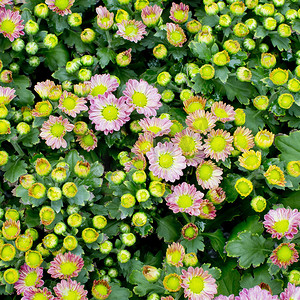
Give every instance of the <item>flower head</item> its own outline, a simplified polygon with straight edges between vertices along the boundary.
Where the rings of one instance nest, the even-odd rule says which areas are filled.
[[[0,0],[0,7],[5,7],[7,5],[12,5],[13,3],[13,1],[11,0]]]
[[[233,143],[235,147],[236,148],[240,151],[244,152],[251,149],[254,145],[254,141],[252,133],[248,128],[242,127],[238,127],[235,131],[233,135]]]
[[[214,219],[216,216],[216,210],[213,204],[209,200],[205,199],[204,198],[201,202],[200,209],[200,218],[205,219]]]
[[[68,280],[61,280],[61,282],[56,285],[53,289],[57,297],[57,300],[73,299],[84,300],[88,300],[87,295],[88,291],[84,290],[84,286],[74,280],[74,281],[68,278]]]
[[[260,130],[255,136],[255,140],[254,138],[255,143],[258,147],[262,149],[266,149],[270,147],[273,143],[275,135],[267,130]]]
[[[170,11],[170,19],[176,23],[177,23],[181,24],[186,22],[188,19],[189,6],[182,3],[178,4],[177,4],[173,2]]]
[[[131,55],[132,48],[129,48],[128,50],[118,53],[116,57],[116,62],[119,66],[124,67],[128,66],[130,63],[132,58]]]
[[[183,264],[182,262],[185,254],[185,250],[183,246],[179,243],[172,243],[172,244],[168,246],[166,253],[166,259],[167,263],[177,267],[183,266]]]
[[[206,161],[202,160],[204,161],[200,162],[196,170],[196,175],[198,184],[204,189],[212,189],[218,186],[222,179],[223,170],[220,168],[210,160]]]
[[[252,170],[251,171],[258,169],[261,164],[261,152],[259,151],[255,152],[254,150],[250,150],[243,152],[241,156],[240,155],[238,160],[241,166],[248,170]]]
[[[153,135],[147,132],[143,133],[145,134],[140,134],[131,151],[137,155],[142,154],[146,154],[153,146]]]
[[[72,11],[70,9],[73,5],[75,1],[76,0],[46,0],[45,2],[49,8],[49,9],[62,16],[67,15],[72,13]]]
[[[33,289],[29,289],[24,292],[24,296],[23,296],[22,300],[39,300],[37,299],[46,300],[53,300],[55,299],[51,292],[51,291],[48,290],[47,287],[42,288],[44,289],[37,288]]]
[[[136,43],[142,39],[143,39],[145,34],[147,33],[145,29],[146,27],[141,21],[131,20],[123,20],[122,22],[117,24],[119,30],[115,33],[125,39]]]
[[[0,10],[0,32],[12,42],[13,41],[17,38],[22,35],[24,35],[24,31],[23,30],[24,28],[23,21],[19,12],[20,11],[13,11],[8,9],[6,10],[5,8]]]
[[[216,117],[212,114],[203,110],[198,110],[188,115],[186,119],[186,124],[191,130],[204,134],[211,130],[211,129],[215,127],[215,124],[217,120],[217,117]]]
[[[235,118],[235,112],[233,107],[222,102],[223,101],[217,101],[219,102],[214,102],[211,108],[211,112],[217,117],[217,119],[224,123],[228,121],[233,121]]]
[[[170,44],[176,47],[183,47],[183,45],[187,40],[186,36],[182,28],[177,24],[172,23],[168,23],[166,24],[167,28],[167,39]]]
[[[286,289],[280,294],[280,300],[285,300],[300,299],[300,287],[296,287],[294,284],[290,283],[288,283],[288,285]]]
[[[19,235],[21,230],[20,229],[20,222],[19,220],[17,221],[10,219],[4,222],[2,226],[2,234],[6,240],[15,240]]]
[[[119,85],[117,79],[112,77],[110,74],[102,74],[100,75],[98,74],[91,77],[90,81],[84,83],[90,85],[90,95],[94,97],[99,95],[103,95],[107,92],[108,93],[114,92],[118,87]]]
[[[43,100],[45,100],[49,98],[49,96],[51,89],[55,87],[55,83],[53,81],[47,80],[43,82],[38,82],[34,87],[34,89]]]
[[[184,109],[187,114],[193,113],[194,112],[198,110],[204,110],[207,99],[199,96],[193,96],[183,102],[184,106]]]
[[[146,6],[146,7],[142,9],[141,16],[142,19],[144,24],[148,27],[150,27],[155,26],[158,22],[163,10],[160,6],[156,5],[152,6]]]
[[[63,119],[62,116],[58,117],[55,117],[51,114],[48,120],[49,121],[45,121],[41,129],[41,131],[40,135],[42,139],[46,140],[46,144],[52,148],[53,149],[65,148],[67,147],[67,143],[65,139],[63,139],[64,135],[68,132],[70,132],[73,130],[74,126],[73,124],[69,123],[67,119]]]
[[[96,8],[97,18],[97,25],[102,29],[107,30],[111,28],[114,22],[114,13],[110,13],[107,9],[106,7],[100,6]]]
[[[243,177],[237,180],[235,184],[235,188],[236,190],[241,196],[246,197],[251,193],[253,189],[253,185],[251,181]]]
[[[284,70],[280,68],[277,68],[272,71],[269,76],[270,80],[276,85],[281,85],[285,84],[288,80],[289,74],[288,75],[288,70]]]
[[[64,112],[68,115],[73,117],[75,119],[76,115],[83,111],[89,110],[87,109],[89,108],[85,105],[87,101],[83,99],[85,98],[80,98],[74,94],[70,93],[71,92],[64,91],[61,96],[59,100],[59,104],[58,107]]]
[[[169,119],[165,118],[164,119],[153,117],[151,119],[147,117],[145,118],[140,120],[139,123],[139,124],[144,132],[152,134],[152,135],[154,138],[160,136],[162,136],[169,133],[170,131],[170,129],[173,124]]]
[[[36,103],[35,107],[32,111],[32,115],[36,117],[45,117],[50,115],[53,109],[52,106],[52,104],[47,100],[43,101],[41,101]]]
[[[187,240],[191,240],[195,239],[198,235],[198,233],[199,231],[197,226],[193,223],[188,223],[183,227],[181,231],[183,238]]]
[[[297,177],[300,176],[300,160],[296,161],[292,161],[288,162],[287,166],[286,167],[288,174],[293,177]]]
[[[146,153],[150,163],[149,170],[153,172],[153,175],[164,179],[167,181],[175,182],[174,181],[179,179],[183,174],[182,170],[185,169],[186,165],[185,158],[182,154],[182,152],[180,148],[172,143],[165,142],[164,144],[159,142],[156,147],[152,148],[149,152]]]
[[[288,266],[298,261],[298,257],[299,257],[298,253],[295,248],[295,244],[291,243],[281,243],[277,248],[273,250],[272,254],[270,257],[270,261],[271,259],[272,263],[282,268],[282,267],[286,269]]]
[[[179,184],[173,187],[173,192],[166,197],[166,203],[169,207],[174,213],[185,212],[189,214],[198,216],[201,212],[199,211],[204,194],[199,191],[197,191],[196,187],[185,182],[181,183],[183,184]]]
[[[179,275],[175,273],[173,273],[164,277],[163,282],[164,288],[170,292],[176,292],[180,290],[181,288],[182,281]]]
[[[226,195],[224,190],[220,187],[216,187],[214,188],[209,190],[207,194],[206,193],[206,198],[212,202],[214,204],[219,204],[223,202],[226,198]]]
[[[97,147],[97,138],[95,134],[94,134],[92,130],[90,130],[84,135],[78,135],[76,141],[78,141],[81,147],[85,150],[89,152]]]
[[[129,106],[136,110],[139,114],[143,114],[147,117],[152,116],[156,116],[158,110],[162,105],[161,101],[160,103],[161,96],[158,92],[158,90],[150,85],[145,81],[141,79],[140,81],[135,80],[131,78],[126,84],[126,88],[122,93],[127,97],[126,101]]]
[[[272,294],[267,290],[260,288],[262,287],[256,286],[255,287],[248,289],[246,289],[244,288],[235,299],[238,300],[261,300],[276,300],[279,298],[276,296],[272,296]]]
[[[94,280],[93,284],[92,291],[93,296],[97,299],[106,299],[110,294],[112,290],[111,289],[111,288],[106,280]]]
[[[284,187],[286,182],[285,179],[284,173],[283,172],[279,167],[275,165],[271,165],[268,169],[264,174],[265,177],[269,184],[274,185],[276,185]]]
[[[0,86],[0,104],[2,104],[6,105],[10,103],[16,96],[15,93],[15,89],[10,88],[8,87],[4,87]]]

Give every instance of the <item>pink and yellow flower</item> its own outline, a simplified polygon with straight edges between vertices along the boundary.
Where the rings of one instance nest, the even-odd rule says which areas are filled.
[[[295,248],[295,244],[293,243],[281,243],[277,248],[273,250],[272,254],[270,257],[270,261],[271,259],[272,263],[282,268],[282,267],[286,269],[287,267],[295,262],[297,262],[299,257],[298,253]]]
[[[147,32],[145,31],[146,27],[141,21],[131,20],[123,20],[122,22],[117,24],[119,30],[115,33],[127,40],[137,43],[139,41],[144,38],[144,36]]]
[[[6,105],[10,103],[16,96],[15,93],[15,89],[10,88],[8,87],[4,87],[0,86],[0,104],[2,104]]]
[[[0,32],[12,42],[13,41],[17,38],[22,35],[24,35],[24,31],[23,30],[24,28],[23,21],[19,12],[20,11],[13,11],[8,9],[2,8],[0,12]]]
[[[269,184],[276,185],[284,187],[286,182],[285,177],[283,172],[279,167],[275,165],[271,165],[268,169],[264,174],[265,177]]]
[[[158,22],[163,10],[160,6],[156,5],[152,6],[146,6],[146,7],[142,9],[141,16],[142,19],[144,24],[149,27],[155,26]]]
[[[224,190],[220,187],[216,187],[214,188],[209,190],[207,194],[206,193],[206,198],[212,202],[214,204],[219,204],[223,202],[226,198],[226,195]]]
[[[84,290],[84,286],[74,280],[74,281],[70,279],[66,280],[61,280],[61,282],[56,285],[53,289],[55,293],[57,296],[57,300],[73,299],[84,300],[88,300],[87,295],[88,291]]]
[[[164,119],[153,117],[151,119],[147,117],[142,119],[139,122],[139,124],[144,132],[151,133],[154,138],[160,136],[162,136],[169,133],[170,131],[170,129],[173,124],[170,120],[166,118]]]
[[[104,95],[106,92],[109,93],[116,91],[119,85],[117,79],[110,76],[112,75],[109,74],[98,74],[91,77],[90,81],[86,82],[84,82],[90,86],[90,95],[94,97],[100,95]],[[91,100],[92,103],[91,97],[88,98]]]
[[[172,243],[172,244],[168,246],[166,253],[166,260],[168,264],[178,267],[182,267],[183,266],[183,262],[182,264],[185,254],[185,250],[183,246],[179,243]]]
[[[52,148],[53,149],[65,148],[67,147],[67,143],[65,139],[63,139],[64,135],[68,132],[70,132],[73,130],[74,126],[73,124],[69,123],[67,119],[63,119],[62,116],[58,117],[54,117],[53,115],[50,115],[49,119],[43,123],[43,125],[41,129],[40,137],[45,140],[46,140],[46,144]]]
[[[198,110],[204,110],[206,103],[207,99],[204,98],[200,96],[192,96],[192,97],[187,100],[186,100],[182,103],[184,104],[184,108],[183,108],[187,114],[189,114],[194,112]]]
[[[233,121],[235,118],[235,111],[233,107],[222,102],[223,101],[217,101],[219,102],[214,102],[211,108],[211,112],[217,117],[217,119],[224,123],[228,121]]]
[[[167,28],[167,39],[170,44],[176,47],[183,47],[183,45],[187,40],[186,36],[182,28],[177,24],[172,23],[168,23],[166,24]]]
[[[300,299],[300,287],[297,287],[293,284],[292,283],[288,283],[288,285],[286,289],[280,294],[280,300],[287,300]]]
[[[36,103],[35,107],[32,111],[32,115],[36,117],[45,117],[50,115],[53,109],[52,104],[47,100],[43,101],[41,101]]]
[[[106,30],[111,28],[114,22],[114,13],[110,13],[107,9],[106,7],[100,6],[96,8],[97,18],[97,25],[102,29]]]
[[[150,85],[145,81],[141,79],[140,81],[135,80],[130,78],[126,84],[126,89],[122,92],[127,98],[127,104],[134,109],[140,114],[144,114],[146,117],[153,116],[157,116],[157,111],[162,105],[161,101],[160,103],[161,96],[158,92],[158,90]]]
[[[204,189],[212,189],[218,187],[222,179],[223,170],[220,168],[210,160],[206,161],[203,160],[198,166],[196,172],[197,181],[200,186]]]
[[[282,239],[282,237],[286,237],[288,239],[292,239],[297,232],[298,232],[298,228],[300,224],[300,212],[296,209],[277,208],[276,210],[271,210],[264,216],[264,220],[263,224],[269,233],[272,234],[272,238]]]
[[[92,290],[92,294],[96,299],[100,299],[102,300],[108,298],[112,291],[111,287],[106,280],[94,280]]]
[[[228,296],[220,295],[217,297],[213,299],[215,300],[234,300],[235,298],[233,294],[232,294]]]
[[[86,104],[86,100],[83,99],[85,98],[80,98],[74,94],[70,92],[64,91],[61,96],[59,100],[59,104],[58,107],[64,112],[68,115],[73,117],[74,119],[80,112],[88,110],[88,107],[84,104]]]
[[[5,7],[7,5],[12,5],[13,3],[13,1],[11,0],[0,0],[0,7]]]
[[[172,143],[166,142],[163,144],[159,142],[156,147],[152,148],[149,152],[146,153],[150,163],[149,170],[153,172],[153,175],[168,181],[174,182],[174,181],[179,179],[183,174],[182,170],[186,168],[186,164],[185,159],[180,148]]]
[[[198,110],[188,115],[186,119],[186,124],[191,130],[204,134],[210,131],[211,129],[215,127],[215,124],[217,120],[217,117],[216,117],[212,114],[203,110]]]
[[[43,82],[38,82],[34,87],[34,89],[43,100],[45,100],[49,98],[49,95],[52,88],[55,87],[55,83],[53,81],[47,80]]]
[[[278,297],[276,296],[272,296],[272,295],[269,291],[258,286],[255,286],[255,287],[248,289],[244,288],[239,294],[239,296],[236,296],[235,299],[238,300],[278,300]]]
[[[51,291],[48,290],[47,287],[42,288],[44,289],[36,288],[29,289],[24,292],[24,297],[23,295],[22,300],[39,300],[37,299],[46,300],[53,300],[55,299],[51,292]]]
[[[88,132],[84,135],[78,135],[76,141],[79,142],[80,146],[85,150],[88,152],[96,148],[97,146],[97,138],[95,134],[94,134],[92,130],[88,130]]]
[[[70,9],[73,5],[75,1],[76,0],[46,0],[45,3],[49,8],[49,9],[62,16],[67,15],[72,13],[72,11]]]
[[[201,203],[204,196],[204,194],[197,190],[195,186],[192,183],[191,185],[185,182],[181,183],[183,184],[179,184],[173,187],[173,192],[166,197],[166,203],[169,207],[174,213],[183,212],[193,215],[198,216],[200,212]]]
[[[216,210],[213,204],[209,200],[205,199],[204,198],[201,202],[200,209],[200,218],[205,219],[214,219],[216,216]]]
[[[144,155],[145,154],[153,147],[153,135],[147,132],[144,133],[139,135],[138,139],[135,143],[131,151],[137,155],[142,154]]]
[[[177,23],[181,24],[186,22],[188,19],[189,6],[182,3],[178,4],[177,4],[173,2],[170,11],[170,16],[169,18],[176,23]]]
[[[250,150],[254,145],[254,139],[252,133],[252,131],[247,128],[243,127],[238,127],[235,131],[233,135],[233,143],[236,149],[243,152]]]

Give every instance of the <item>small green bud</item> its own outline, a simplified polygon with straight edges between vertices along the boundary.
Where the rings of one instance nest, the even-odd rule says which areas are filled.
[[[28,42],[26,45],[25,49],[28,54],[35,55],[37,52],[39,48],[37,43],[35,42]]]

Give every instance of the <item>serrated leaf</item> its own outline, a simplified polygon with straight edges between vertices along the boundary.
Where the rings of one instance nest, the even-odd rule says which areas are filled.
[[[207,263],[203,264],[202,263],[201,267],[204,271],[208,271],[216,280],[220,278],[222,273],[220,269],[215,267],[211,267],[211,264]]]
[[[69,164],[70,168],[70,170],[74,170],[74,168],[76,164],[78,161],[82,161],[83,159],[81,158],[76,150],[72,150],[70,151],[69,151],[65,158],[65,162]]]
[[[218,252],[220,256],[224,259],[226,256],[226,254],[224,252],[225,243],[225,239],[221,230],[219,229],[218,229],[213,233],[208,233],[202,234],[205,236],[209,238],[211,243],[212,248],[217,252]]]
[[[263,26],[258,26],[255,31],[254,35],[256,38],[260,38],[264,39],[263,38],[268,35],[268,33],[266,29],[265,30]]]
[[[106,67],[109,63],[109,62],[114,60],[116,54],[115,53],[112,49],[108,48],[99,48],[97,51],[97,55],[99,59],[99,63],[102,69]]]
[[[36,128],[31,128],[31,130],[28,134],[19,136],[18,139],[18,141],[22,142],[22,144],[26,147],[32,147],[37,144],[39,143],[39,130]]]
[[[220,79],[222,83],[226,83],[227,80],[229,75],[229,71],[227,67],[223,66],[225,67],[215,67],[215,78],[216,78]]]
[[[185,239],[181,241],[182,247],[183,245],[186,249],[186,253],[190,253],[192,252],[196,253],[199,251],[203,251],[205,247],[205,245],[203,242],[203,237],[200,235],[198,235],[195,239],[191,240],[187,240]]]
[[[255,234],[254,236],[250,231],[245,231],[240,233],[238,237],[233,240],[228,242],[225,248],[229,257],[237,257],[239,262],[240,267],[246,269],[252,265],[253,267],[257,267],[263,263],[273,248],[274,242],[271,240],[266,240],[263,236]]]
[[[105,141],[108,147],[110,148],[118,141],[122,139],[122,135],[121,131],[114,131],[114,132],[107,135],[105,135]]]
[[[234,202],[237,198],[239,194],[237,192],[234,186],[236,181],[239,177],[238,175],[234,174],[229,174],[223,179],[222,184],[222,188],[224,189],[226,196],[226,201],[230,203]]]
[[[171,215],[170,215],[163,218],[158,219],[157,222],[158,223],[157,230],[157,234],[159,238],[163,238],[165,242],[173,242],[177,240],[179,238],[181,225],[180,224],[177,220],[175,216]]]
[[[13,161],[9,160],[7,164],[3,167],[3,170],[6,171],[4,175],[5,180],[6,180],[12,183],[17,181],[18,180],[20,176],[27,174],[26,167],[27,169],[27,165],[24,160],[18,159],[15,161]]]
[[[300,33],[300,20],[298,19],[294,20],[292,22],[292,29],[298,33],[299,35]]]
[[[129,289],[122,287],[121,287],[115,283],[112,283],[111,286],[112,291],[111,293],[107,299],[110,300],[120,299],[124,300],[128,300],[131,296],[131,291]]]
[[[44,64],[52,71],[54,71],[61,67],[65,66],[69,59],[69,52],[63,43],[59,43],[57,46],[52,49],[47,50],[43,50],[43,54],[45,55],[45,59]]]
[[[265,113],[264,112],[252,109],[253,108],[247,107],[244,111],[246,115],[246,120],[244,125],[245,127],[250,129],[254,135],[260,130],[264,128],[265,124],[265,121],[263,117],[261,116]]]
[[[55,71],[52,75],[53,78],[57,79],[61,82],[66,81],[64,80],[69,80],[71,81],[77,79],[77,77],[71,74],[67,73],[66,69],[64,68],[66,67],[62,67]]]
[[[209,47],[204,43],[201,43],[193,41],[188,44],[190,45],[188,45],[194,55],[198,58],[205,61],[205,62],[209,62],[211,58],[211,51]]]
[[[300,191],[295,191],[291,193],[286,197],[282,199],[281,198],[281,202],[285,207],[289,207],[293,209],[297,209],[300,210],[300,200],[299,202],[300,196]]]
[[[25,212],[25,222],[28,227],[35,227],[39,225],[40,223],[39,211],[35,209],[27,208]]]
[[[90,194],[85,187],[81,185],[81,186],[78,187],[78,190],[75,196],[76,197],[70,198],[68,199],[70,203],[71,204],[75,204],[81,206],[85,205],[85,202],[89,200],[90,198]]]
[[[77,52],[81,53],[88,52],[92,52],[93,50],[93,46],[92,48],[91,44],[85,43],[81,40],[81,32],[77,32],[72,30],[66,30],[63,35],[63,39],[66,44],[70,47],[75,47],[77,51]]]
[[[202,79],[200,74],[197,74],[193,79],[194,84],[189,84],[190,87],[194,90],[196,94],[199,93],[208,94],[212,92],[213,88],[213,84],[212,84],[211,80],[206,80]]]
[[[300,131],[293,131],[295,132],[291,132],[289,135],[285,135],[277,136],[275,139],[275,144],[277,148],[281,153],[280,155],[280,159],[287,163],[290,161],[295,161],[300,160]]]
[[[278,33],[277,32],[271,35],[271,41],[274,47],[277,47],[280,51],[287,50],[290,48],[290,40],[291,39],[287,38],[280,37]]]

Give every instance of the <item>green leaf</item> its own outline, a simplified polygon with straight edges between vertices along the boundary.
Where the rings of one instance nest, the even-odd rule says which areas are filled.
[[[263,117],[261,116],[265,113],[264,112],[252,109],[253,108],[247,107],[244,111],[246,115],[246,120],[244,126],[252,131],[253,134],[256,134],[259,130],[263,129],[265,125],[265,121]]]
[[[211,93],[213,89],[213,85],[211,80],[206,80],[202,79],[200,74],[198,74],[191,80],[195,83],[193,84],[189,84],[189,85],[193,90],[194,88],[195,93],[200,93],[207,94]]]
[[[180,236],[181,224],[179,223],[174,215],[170,215],[163,218],[157,220],[158,225],[157,228],[157,234],[159,238],[163,238],[165,242],[172,242],[176,241],[179,237]]]
[[[114,219],[118,219],[118,221],[121,217],[121,213],[119,209],[120,205],[120,200],[117,198],[114,199],[106,204],[105,206],[107,209],[110,217]]]
[[[37,144],[39,143],[39,130],[36,128],[32,128],[30,132],[28,134],[19,136],[18,139],[18,141],[22,142],[22,144],[26,147],[32,147]]]
[[[4,175],[5,180],[6,180],[12,183],[17,181],[18,180],[20,176],[27,174],[27,169],[26,171],[27,165],[24,160],[18,159],[14,161],[10,160],[8,162],[3,168],[4,171],[6,171]]]
[[[34,99],[35,97],[33,93],[27,89],[31,84],[29,77],[28,77],[24,75],[20,75],[18,76],[14,76],[11,86],[15,88],[18,99],[14,99],[13,101],[20,107],[24,106],[33,105],[34,103]]]
[[[61,209],[63,206],[63,202],[61,199],[56,201],[51,201],[51,208],[54,209],[55,212],[58,213],[59,213]]]
[[[221,230],[219,229],[218,229],[213,233],[208,233],[202,234],[205,236],[209,238],[211,243],[212,248],[219,253],[220,256],[224,259],[225,259],[226,255],[224,252],[225,243],[225,239]]]
[[[86,204],[84,203],[90,199],[90,192],[87,191],[85,187],[81,185],[81,186],[78,187],[78,190],[74,198],[69,198],[70,205],[71,204],[76,204],[82,206]]]
[[[293,209],[297,209],[300,210],[300,200],[299,202],[300,196],[300,191],[297,191],[290,193],[288,196],[282,199],[281,198],[281,202],[285,207],[289,207]]]
[[[144,73],[142,73],[140,77],[146,81],[150,84],[154,84],[156,81],[158,74],[164,71],[166,71],[167,67],[165,66],[161,67],[155,67],[147,69]]]
[[[220,79],[222,83],[226,83],[226,82],[228,78],[229,72],[228,68],[224,66],[225,67],[215,67],[215,78],[216,78]]]
[[[299,35],[300,33],[300,20],[298,19],[294,20],[292,22],[292,29],[298,33]]]
[[[211,51],[205,43],[201,43],[193,41],[189,43],[189,48],[190,48],[193,55],[200,59],[206,61],[204,62],[209,62],[211,58]]]
[[[243,231],[245,232],[240,233],[238,237],[233,240],[228,242],[225,248],[229,257],[239,257],[239,264],[241,268],[247,269],[252,265],[253,267],[257,267],[262,264],[273,248],[274,242],[271,240],[266,240],[263,236],[256,234],[255,235],[248,231]]]
[[[263,26],[258,26],[255,31],[254,37],[255,36],[257,38],[263,38],[268,35],[268,33],[266,29],[265,30]]]
[[[82,161],[83,159],[81,158],[76,150],[72,150],[70,151],[69,151],[65,158],[65,162],[69,164],[70,168],[70,170],[72,170],[73,171],[75,166],[78,161]]]
[[[300,160],[300,131],[293,131],[295,132],[291,132],[289,135],[285,135],[277,136],[275,139],[275,144],[278,149],[281,153],[280,155],[280,159],[287,163],[291,161],[295,161]]]
[[[220,269],[215,267],[211,267],[211,264],[207,263],[203,264],[202,263],[201,267],[204,271],[208,271],[216,280],[220,278],[221,277],[221,273],[222,273]]]
[[[39,211],[35,209],[27,208],[25,214],[25,222],[28,227],[34,227],[39,226],[40,222]]]
[[[219,16],[215,15],[210,16],[206,15],[202,20],[202,22],[200,22],[204,25],[207,25],[211,27],[213,27],[217,25],[219,21]]]
[[[236,181],[239,177],[238,175],[234,174],[229,174],[223,179],[222,184],[222,188],[224,189],[226,196],[226,201],[230,203],[234,202],[237,199],[238,195],[239,195],[234,186],[236,182]]]
[[[82,42],[80,34],[82,33],[71,30],[66,30],[63,35],[63,39],[66,44],[69,46],[67,47],[75,47],[77,52],[82,53],[87,52],[91,52],[93,51],[93,47],[89,44]]]
[[[44,64],[52,71],[54,71],[61,67],[65,66],[69,59],[69,52],[65,46],[61,43],[59,43],[55,48],[47,50],[43,50],[44,56],[45,54],[45,59]]]
[[[121,131],[114,131],[114,132],[107,135],[105,135],[105,141],[108,147],[111,148],[116,142],[121,140],[122,139],[122,135]]]
[[[116,54],[115,53],[112,49],[108,48],[99,48],[97,51],[97,55],[99,59],[99,63],[102,69],[106,67],[109,63],[109,62],[114,60]]]
[[[280,37],[278,33],[276,32],[275,32],[271,34],[270,32],[271,37],[271,41],[274,47],[276,47],[281,51],[290,49],[290,40],[291,39],[287,38]]]
[[[78,79],[77,78],[77,77],[71,74],[67,73],[66,69],[64,68],[66,67],[61,67],[52,74],[52,77],[59,80],[61,82],[65,81],[66,80],[70,80],[70,81]]]
[[[55,28],[55,31],[58,33],[60,33],[64,31],[64,29],[68,28],[69,26],[67,22],[67,18],[63,17],[65,16],[60,16],[60,15],[55,13],[51,13],[50,15],[50,19]]]
[[[192,252],[197,253],[198,249],[200,251],[204,251],[205,245],[203,242],[203,237],[200,235],[198,235],[195,239],[191,240],[190,241],[185,239],[181,241],[182,247],[183,245],[186,249],[186,253],[190,253]]]

